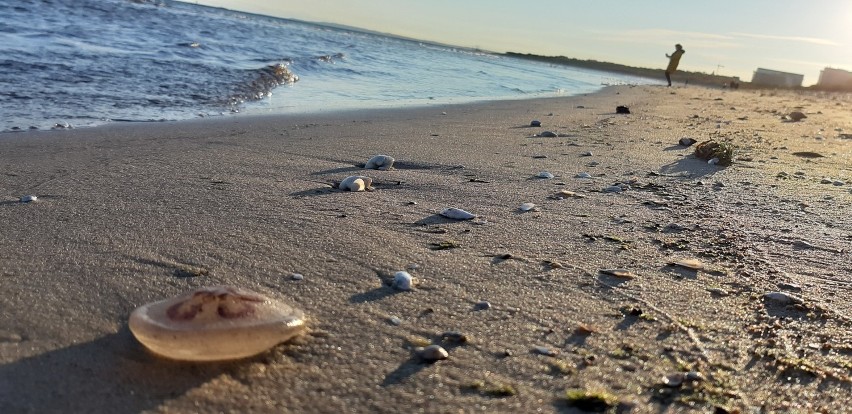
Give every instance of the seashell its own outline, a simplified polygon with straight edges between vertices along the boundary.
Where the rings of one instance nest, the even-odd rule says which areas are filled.
[[[579,173],[575,176],[576,178],[591,179],[592,177],[592,175],[586,172],[583,172]]]
[[[780,304],[801,304],[804,302],[802,298],[783,292],[769,292],[763,295],[764,300],[776,302]]]
[[[294,273],[291,275],[291,279],[297,281],[304,280],[304,275],[298,273]]]
[[[716,157],[709,159],[707,162],[707,164],[713,165],[717,165],[720,161],[721,160],[717,157]]]
[[[538,173],[536,177],[544,179],[551,179],[555,177],[554,174],[551,173],[546,171],[541,171],[543,172]]]
[[[583,157],[589,156],[593,156],[593,153],[591,151],[587,151],[582,153],[581,152],[580,156],[585,156]]]
[[[533,203],[531,203],[527,202],[529,203],[524,203],[518,208],[522,211],[526,212],[531,211],[536,209],[536,205]]]
[[[561,190],[553,196],[550,198],[563,199],[568,197],[579,198],[585,198],[585,195],[580,194],[573,191],[565,190]]]
[[[558,355],[558,351],[542,346],[536,346],[532,348],[532,352],[536,354],[547,356],[554,357]]]
[[[729,294],[726,290],[719,288],[707,288],[706,290],[713,295],[724,297],[724,296],[728,296]]]
[[[537,120],[533,120],[530,122],[530,126],[533,127],[541,127],[541,121]]]
[[[447,331],[442,333],[441,340],[445,342],[461,344],[468,343],[470,339],[468,336],[461,332],[457,331]]]
[[[679,145],[683,146],[688,147],[696,143],[698,141],[694,139],[688,137],[684,137],[679,140]]]
[[[616,184],[611,186],[606,187],[601,191],[608,193],[619,193],[626,190],[630,189],[630,186],[625,184]]]
[[[637,275],[634,273],[624,269],[601,269],[600,273],[612,276],[623,279],[634,279]]]
[[[701,261],[694,259],[682,259],[669,263],[673,266],[677,266],[697,271],[702,270],[706,267]]]
[[[386,155],[376,155],[369,159],[363,168],[367,169],[388,170],[392,168],[394,162],[394,158]]]
[[[795,122],[797,122],[803,119],[807,118],[807,116],[803,113],[798,111],[794,111],[787,115],[786,118]]]
[[[464,210],[456,208],[447,208],[443,210],[438,214],[444,217],[456,220],[471,220],[477,216]]]
[[[393,282],[392,283],[392,287],[399,290],[408,291],[412,290],[413,286],[413,277],[407,272],[403,271],[399,271],[395,273]]]
[[[340,182],[338,189],[356,192],[358,192],[372,189],[371,185],[372,183],[372,179],[368,177],[364,176],[349,176]]]
[[[474,306],[474,310],[486,310],[491,308],[492,306],[490,302],[486,301],[479,301],[481,302],[477,302]]]
[[[432,344],[423,348],[418,348],[417,351],[418,355],[425,361],[430,362],[434,362],[439,360],[443,360],[447,359],[449,355],[447,351],[439,345]]]
[[[682,386],[686,376],[682,373],[676,373],[672,374],[662,377],[662,384],[668,387],[675,388]]]
[[[20,198],[20,202],[26,203],[38,201],[38,197],[34,195],[25,195]]]
[[[147,304],[139,307],[132,312],[129,319],[129,327],[134,336],[147,348],[156,354],[172,359],[195,361],[211,361],[244,358],[260,353],[280,343],[287,341],[305,330],[305,317],[302,311],[283,303],[248,290],[230,286],[212,286],[199,288],[177,297]]]
[[[536,136],[543,137],[558,137],[558,134],[555,133],[551,131],[544,131],[540,133]]]

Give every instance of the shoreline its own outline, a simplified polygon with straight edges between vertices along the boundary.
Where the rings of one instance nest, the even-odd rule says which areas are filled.
[[[0,134],[0,253],[3,319],[0,323],[0,412],[221,412],[437,412],[485,410],[492,412],[573,412],[569,389],[596,392],[633,413],[706,410],[841,411],[848,403],[852,330],[848,246],[852,238],[852,219],[845,213],[852,199],[850,99],[685,87],[614,86],[589,95],[312,115],[272,115],[102,126],[94,128]],[[132,309],[197,287],[229,283],[279,298],[306,311],[309,333],[253,358],[222,363],[196,364],[165,360],[147,353],[126,328]],[[722,168],[696,159],[679,138],[732,140],[739,149],[731,166]],[[374,179],[373,192],[351,193],[332,189],[333,182],[361,173]],[[431,365],[418,360],[413,348],[431,343],[445,345],[451,357]],[[399,270],[407,270],[419,281],[412,292],[397,292],[386,283]],[[395,157],[394,171],[366,171],[358,166],[377,153]],[[449,206],[476,213],[476,221],[453,222],[436,214]],[[696,371],[702,379],[668,387],[660,379]],[[471,341],[460,345],[441,340],[445,331],[463,332]],[[802,299],[788,306],[764,298],[775,291]],[[668,265],[680,259],[698,259],[705,265],[697,271]],[[796,109],[808,115],[803,122],[783,122],[779,117]],[[632,280],[599,273],[602,269],[628,269]],[[630,186],[625,192],[604,192],[615,183]],[[40,197],[34,204],[17,201],[27,193]],[[615,115],[617,105],[630,106],[631,115]],[[551,180],[535,178],[543,170],[555,174]],[[536,203],[533,211],[520,212],[520,204]],[[558,137],[536,136],[547,129]]]

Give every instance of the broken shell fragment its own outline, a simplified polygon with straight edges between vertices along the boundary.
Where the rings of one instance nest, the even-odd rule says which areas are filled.
[[[129,328],[138,341],[154,353],[167,358],[192,361],[212,361],[245,358],[262,352],[278,344],[289,340],[305,330],[305,317],[302,311],[281,302],[251,291],[230,286],[213,286],[199,288],[177,297],[147,304],[139,307],[132,312],[129,319]]]
[[[694,139],[688,137],[684,137],[679,140],[679,145],[683,146],[688,147],[696,143],[698,141]]]
[[[545,171],[541,171],[543,172],[538,173],[536,177],[544,179],[551,179],[555,177],[552,173]]]
[[[627,270],[621,269],[600,269],[600,273],[612,276],[623,279],[632,279],[636,278],[636,274]]]
[[[804,302],[802,298],[783,292],[769,292],[763,295],[764,300],[769,301],[775,302],[781,304],[801,304]]]
[[[477,217],[475,215],[462,209],[456,208],[446,208],[440,212],[440,215],[444,217],[456,220],[470,220]]]
[[[681,267],[696,271],[703,270],[705,266],[701,261],[694,259],[681,259],[670,263],[668,265]]]
[[[532,211],[537,209],[536,205],[534,203],[526,202],[528,203],[524,203],[518,208],[522,211],[525,212]]]
[[[392,168],[394,162],[394,158],[386,155],[376,155],[369,159],[363,168],[367,169],[388,170]]]
[[[364,176],[349,176],[340,182],[338,189],[356,192],[371,190],[372,180],[371,178]]]
[[[20,202],[26,203],[38,201],[38,197],[34,195],[25,195],[20,198]]]

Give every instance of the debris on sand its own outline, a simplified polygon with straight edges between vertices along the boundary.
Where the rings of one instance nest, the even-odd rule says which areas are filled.
[[[695,151],[695,156],[700,159],[708,161],[715,159],[718,160],[712,164],[724,166],[730,165],[733,159],[734,147],[730,142],[717,142],[713,140],[708,140],[697,145]]]
[[[781,118],[787,121],[794,122],[798,122],[808,117],[803,113],[798,111],[794,111]]]

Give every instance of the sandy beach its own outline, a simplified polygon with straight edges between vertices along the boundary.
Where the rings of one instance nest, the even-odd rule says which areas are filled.
[[[305,116],[232,117],[172,123],[120,124],[88,129],[0,134],[0,412],[182,413],[575,412],[595,408],[621,412],[844,412],[852,401],[852,260],[848,254],[852,243],[852,95],[621,85],[587,96]],[[136,307],[196,288],[220,283],[247,288],[290,303],[308,314],[308,333],[260,355],[223,364],[169,361],[148,352],[127,329],[128,316]],[[737,148],[731,166],[711,165],[677,142],[683,137],[731,142]],[[332,186],[350,174],[372,177],[373,192],[344,192]],[[421,361],[414,348],[442,344],[450,358],[432,363]],[[389,286],[394,273],[405,269],[418,281],[413,291],[403,292]],[[392,171],[365,170],[360,167],[376,153],[396,158]],[[450,206],[478,215],[473,221],[454,221],[437,215]],[[794,110],[808,115],[797,123],[780,119]],[[671,264],[683,260],[701,261],[698,271]],[[628,278],[599,272],[607,269],[626,269]],[[463,333],[467,342],[450,341],[445,332]],[[615,114],[617,105],[629,106],[631,115]],[[21,203],[23,195],[37,195],[37,202]]]

